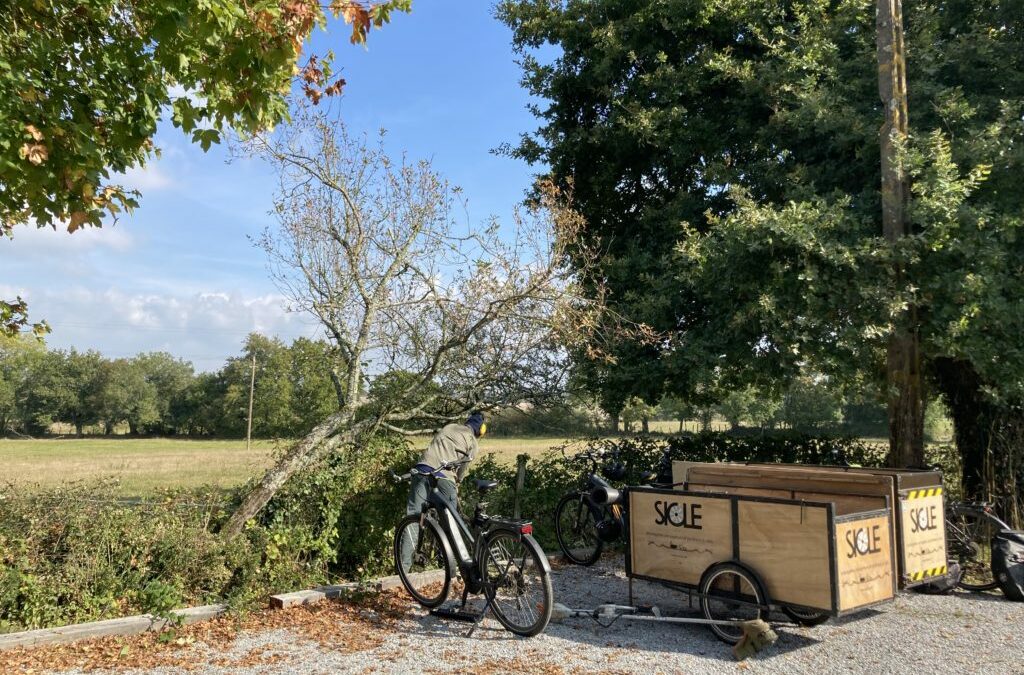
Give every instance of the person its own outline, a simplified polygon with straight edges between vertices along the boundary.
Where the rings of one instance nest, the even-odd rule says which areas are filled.
[[[439,492],[454,505],[458,504],[458,485],[467,472],[468,465],[475,457],[478,451],[478,439],[486,434],[486,423],[482,411],[473,411],[464,424],[453,423],[445,426],[435,434],[427,448],[416,464],[416,469],[421,472],[431,472],[448,463],[463,460],[468,460],[454,471],[449,470],[440,472],[437,483]],[[427,500],[430,488],[428,476],[413,474],[411,481],[411,486],[407,504],[407,514],[411,515],[420,513],[423,505]]]

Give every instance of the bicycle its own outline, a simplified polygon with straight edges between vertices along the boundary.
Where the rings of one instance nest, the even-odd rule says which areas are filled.
[[[518,635],[529,637],[539,634],[549,623],[554,602],[548,559],[532,535],[532,522],[524,520],[512,520],[486,514],[483,496],[497,485],[497,481],[476,479],[474,483],[481,498],[468,525],[461,516],[457,505],[449,501],[436,487],[442,471],[455,470],[469,460],[447,463],[428,473],[415,468],[401,476],[391,474],[395,480],[410,480],[415,475],[427,476],[430,488],[427,500],[419,514],[408,515],[399,522],[393,543],[396,569],[405,590],[423,607],[434,610],[446,601],[457,569],[463,584],[461,611],[465,609],[469,594],[483,594],[486,600],[483,610],[472,617],[470,636],[489,609],[506,629]]]
[[[1002,530],[1013,529],[994,514],[991,503],[972,503],[947,502],[945,512],[947,547],[948,554],[959,562],[961,569],[961,576],[957,584],[960,588],[970,591],[985,591],[997,588],[998,584],[994,577],[991,566],[992,553],[991,546],[993,535]]]
[[[563,554],[572,563],[584,566],[592,565],[598,560],[606,544],[619,540],[626,530],[626,503],[618,498],[618,492],[608,481],[622,481],[626,475],[626,468],[618,459],[618,451],[589,450],[573,456],[572,460],[589,462],[591,466],[581,489],[569,492],[560,499],[555,510],[556,539]],[[641,477],[641,482],[649,483],[661,474],[654,472],[645,472]],[[667,454],[661,459],[664,465]]]

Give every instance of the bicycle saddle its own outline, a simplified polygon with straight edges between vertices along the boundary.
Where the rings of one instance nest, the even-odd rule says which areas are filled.
[[[486,492],[492,489],[498,485],[498,482],[494,480],[484,479],[474,479],[474,483],[476,488],[482,493]]]

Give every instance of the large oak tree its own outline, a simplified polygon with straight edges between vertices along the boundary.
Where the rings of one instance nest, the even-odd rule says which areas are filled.
[[[875,45],[875,4],[869,0],[679,2],[666,0],[509,0],[498,7],[523,55],[524,83],[541,102],[534,108],[542,126],[509,150],[529,161],[546,164],[556,181],[572,180],[588,237],[606,254],[601,266],[611,305],[629,317],[641,317],[673,335],[655,350],[622,344],[616,366],[590,369],[592,381],[608,396],[647,395],[653,384],[688,398],[709,380],[736,383],[785,381],[809,364],[832,376],[882,378],[886,337],[905,306],[916,305],[925,371],[952,409],[968,495],[1013,494],[1024,476],[1019,452],[1024,394],[1022,223],[1024,196],[1018,181],[1024,166],[1024,4],[1018,0],[905,0],[910,140],[901,152],[911,175],[911,236],[895,247],[882,240],[878,127],[882,124]]]

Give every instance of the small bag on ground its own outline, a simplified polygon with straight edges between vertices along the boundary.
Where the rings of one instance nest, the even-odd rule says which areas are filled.
[[[992,542],[992,571],[995,579],[1006,597],[1016,601],[1024,601],[1024,532],[1004,530],[994,536]]]

